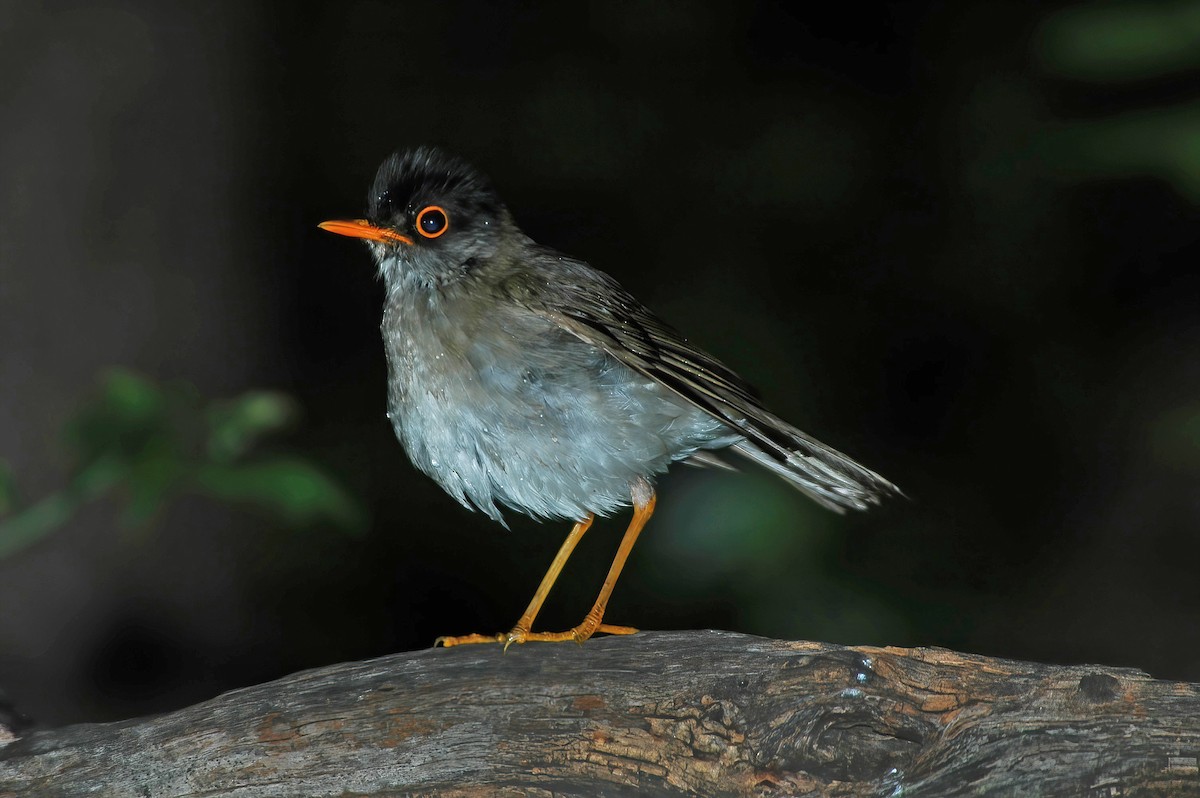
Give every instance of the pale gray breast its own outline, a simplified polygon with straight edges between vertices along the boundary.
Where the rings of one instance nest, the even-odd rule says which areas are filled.
[[[393,299],[385,311],[383,330],[389,366],[389,409],[396,432],[415,464],[467,507],[475,506],[499,521],[498,502],[535,516],[579,519],[589,512],[604,514],[629,504],[631,482],[651,477],[700,448],[727,445],[738,438],[718,421],[546,319],[510,305],[491,301],[483,311],[474,300],[442,296],[436,305],[410,298]]]

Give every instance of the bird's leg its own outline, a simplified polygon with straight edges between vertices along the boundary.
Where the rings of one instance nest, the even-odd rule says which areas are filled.
[[[581,643],[597,632],[612,634],[631,634],[637,632],[635,628],[602,623],[603,616],[616,583],[638,537],[655,508],[656,498],[652,487],[642,479],[633,485],[634,515],[625,533],[596,601],[581,623],[572,629],[562,632],[527,632],[519,639],[514,639],[511,632],[505,646],[515,642],[537,641],[548,642],[574,641]]]
[[[529,639],[532,625],[545,600],[575,547],[594,521],[594,514],[589,513],[585,520],[576,523],[551,564],[527,608],[511,630],[507,634],[501,633],[496,636],[497,641],[503,643],[505,650],[513,643],[522,643]]]
[[[656,499],[653,489],[646,481],[640,480],[632,486],[634,513],[594,605],[579,625],[563,632],[531,632],[530,628],[555,582],[574,549],[594,520],[591,514],[583,521],[577,522],[562,545],[525,612],[509,632],[489,636],[478,634],[450,637],[439,637],[434,643],[446,647],[468,644],[500,642],[504,644],[505,650],[513,643],[574,641],[581,643],[598,632],[609,634],[631,634],[638,632],[636,628],[602,623],[604,612],[623,568],[642,530],[654,511]]]
[[[504,643],[506,649],[514,642],[524,642],[536,617],[559,575],[576,546],[594,521],[594,514],[589,514],[586,519],[576,522],[547,571],[526,610],[511,631],[488,636],[477,634],[473,634],[453,637],[445,636],[437,638],[434,644],[448,647],[458,645],[480,643]]]

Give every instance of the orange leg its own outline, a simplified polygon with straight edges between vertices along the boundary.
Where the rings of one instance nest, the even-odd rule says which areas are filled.
[[[631,634],[638,631],[632,627],[616,626],[601,623],[603,616],[616,583],[641,531],[653,513],[656,499],[653,491],[649,489],[648,494],[641,502],[635,494],[634,515],[626,531],[595,603],[580,624],[565,632],[529,632],[518,638],[514,638],[511,632],[506,643],[534,641],[557,642],[572,640],[581,643],[597,632],[612,634]]]
[[[437,638],[435,646],[439,644],[445,647],[465,644],[502,642],[508,645],[510,636],[528,633],[531,626],[559,575],[576,546],[593,522],[595,516],[590,513],[586,519],[575,524],[543,578],[528,607],[511,632],[488,635],[473,634],[453,637],[445,636]]]
[[[653,513],[655,505],[655,495],[647,483],[639,483],[634,489],[634,514],[594,605],[579,625],[565,632],[531,632],[531,627],[546,598],[573,550],[593,521],[592,514],[584,521],[577,522],[561,547],[525,612],[509,632],[488,636],[475,634],[453,637],[439,637],[435,643],[448,647],[465,644],[498,642],[504,644],[505,651],[512,644],[532,641],[557,642],[572,640],[581,643],[597,632],[611,634],[631,634],[638,631],[631,627],[603,624],[602,619],[608,602],[625,563],[641,531]]]

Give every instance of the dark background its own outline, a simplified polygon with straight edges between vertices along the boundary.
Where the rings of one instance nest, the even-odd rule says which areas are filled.
[[[60,487],[73,467],[62,429],[110,365],[192,384],[205,397],[267,387],[292,393],[306,411],[285,444],[332,472],[370,513],[366,535],[290,526],[236,506],[185,496],[139,531],[120,524],[120,495],[89,505],[51,536],[0,561],[0,688],[41,725],[120,718],[179,706],[303,668],[431,645],[436,635],[507,629],[523,608],[568,527],[510,515],[511,532],[461,508],[410,467],[384,416],[384,360],[377,332],[382,292],[362,245],[318,231],[319,220],[359,215],[376,166],[391,150],[429,142],[460,153],[489,174],[530,236],[600,267],[759,387],[776,412],[898,482],[911,497],[864,516],[835,517],[765,474],[677,470],[661,482],[659,509],[616,592],[608,619],[652,629],[717,627],[782,638],[893,645],[935,645],[1012,658],[1134,666],[1165,678],[1200,680],[1200,498],[1200,338],[1197,224],[1200,220],[1200,44],[1189,39],[1198,4],[631,4],[350,3],[301,11],[292,4],[117,2],[0,4],[0,454],[29,499]],[[573,626],[590,604],[626,519],[601,523],[580,548],[544,613],[543,629]]]

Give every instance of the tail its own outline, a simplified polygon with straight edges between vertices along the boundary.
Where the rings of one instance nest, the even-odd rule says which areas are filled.
[[[740,431],[747,437],[732,446],[739,454],[778,475],[822,506],[839,513],[844,513],[846,509],[865,510],[887,497],[904,495],[897,486],[844,454],[810,437],[798,429],[767,412],[752,421],[747,419]]]

